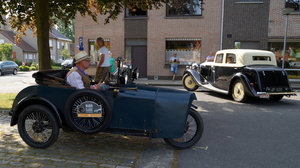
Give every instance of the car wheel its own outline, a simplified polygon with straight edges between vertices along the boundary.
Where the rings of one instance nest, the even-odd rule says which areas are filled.
[[[12,74],[15,75],[17,74],[17,70],[15,69],[14,69]]]
[[[0,69],[0,76],[2,76],[2,71]]]
[[[52,112],[51,110],[44,106],[38,105],[33,105],[26,107],[20,114],[20,115],[18,119],[18,130],[21,137],[25,143],[32,147],[37,148],[46,148],[52,145],[57,139],[59,135],[59,124],[56,117],[55,116]]]
[[[174,139],[166,138],[164,140],[167,144],[175,148],[176,149],[184,149],[189,148],[194,145],[199,141],[202,136],[204,128],[203,120],[198,112],[192,109],[190,109],[190,111],[188,115],[186,123],[186,127],[184,133],[182,137],[178,139]]]
[[[232,97],[235,101],[240,102],[246,102],[248,100],[248,96],[246,95],[244,86],[240,80],[236,80],[233,85],[232,92]]]
[[[100,132],[104,130],[109,125],[112,116],[111,107],[110,107],[106,97],[100,92],[95,90],[87,89],[83,89],[77,91],[70,96],[67,101],[65,105],[65,117],[69,125],[75,130],[81,133],[88,134],[95,134]]]
[[[282,99],[283,97],[283,95],[270,95],[269,99],[273,101],[278,101]]]
[[[187,74],[185,74],[183,78],[183,84],[184,88],[188,91],[194,91],[198,89],[199,87],[193,80],[191,75]]]

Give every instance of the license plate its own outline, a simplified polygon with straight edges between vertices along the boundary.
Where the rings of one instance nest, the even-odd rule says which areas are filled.
[[[269,98],[269,97],[268,93],[267,95],[260,95],[260,98]]]

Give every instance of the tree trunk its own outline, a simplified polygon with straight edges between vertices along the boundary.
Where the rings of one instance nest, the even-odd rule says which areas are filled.
[[[49,31],[50,27],[49,18],[49,0],[35,0],[36,4],[35,8],[36,12],[36,16],[37,36],[38,56],[38,62],[39,70],[44,70],[51,69],[51,60],[50,56],[49,39]]]

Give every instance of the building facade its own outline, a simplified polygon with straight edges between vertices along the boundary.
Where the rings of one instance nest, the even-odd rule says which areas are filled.
[[[191,3],[184,1],[176,1],[165,4],[159,9],[143,11],[136,6],[132,8],[126,8],[123,13],[119,15],[118,19],[111,21],[107,24],[103,24],[105,16],[98,16],[99,24],[95,23],[89,16],[83,17],[77,14],[75,22],[75,43],[78,44],[78,38],[82,37],[85,48],[83,49],[93,56],[93,63],[99,61],[96,55],[94,42],[97,37],[103,37],[106,42],[106,46],[113,54],[113,58],[122,57],[133,64],[131,66],[140,68],[140,77],[151,79],[171,79],[170,65],[167,61],[173,53],[176,52],[181,61],[177,79],[180,79],[186,66],[194,62],[204,62],[207,56],[210,51],[215,52],[221,49],[240,48],[269,50],[273,50],[274,42],[278,42],[282,45],[284,36],[283,32],[285,16],[281,13],[281,9],[286,7],[286,0],[218,0],[210,1],[206,0],[202,1],[195,0]],[[299,34],[299,20],[300,16],[295,11],[294,14],[289,16],[292,24],[289,28],[289,32],[288,41],[295,41],[299,42],[298,38]]]

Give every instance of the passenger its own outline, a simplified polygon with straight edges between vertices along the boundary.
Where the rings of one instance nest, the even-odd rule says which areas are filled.
[[[233,60],[234,59],[230,56],[226,58],[226,63],[234,63]]]
[[[68,84],[72,86],[73,87],[77,87],[75,88],[80,89],[89,88],[99,90],[104,90],[108,89],[108,86],[106,84],[102,83],[99,82],[98,84],[94,85],[90,85],[90,79],[88,75],[83,71],[87,69],[89,69],[88,68],[90,64],[90,57],[85,51],[81,51],[75,55],[75,62],[76,66],[73,67],[67,74],[66,80]]]

